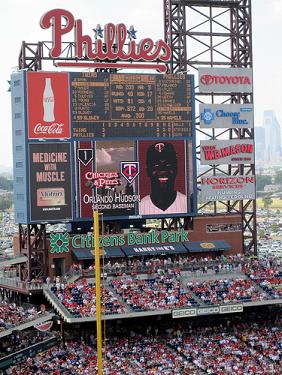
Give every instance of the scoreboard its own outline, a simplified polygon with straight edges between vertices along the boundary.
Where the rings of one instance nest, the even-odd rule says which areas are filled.
[[[189,137],[192,133],[192,115],[191,80],[181,75],[119,74],[93,73],[70,73],[72,128],[74,138],[143,137]]]
[[[113,74],[98,72],[28,72],[22,71],[12,75],[11,81],[12,95],[14,167],[15,181],[15,201],[16,221],[22,223],[91,220],[94,208],[103,212],[106,219],[142,218],[193,215],[197,209],[194,197],[195,185],[194,94],[194,76],[179,74]],[[147,172],[146,155],[152,147],[159,150],[167,147],[175,153],[177,161],[177,174],[174,181],[180,203],[173,210],[153,211],[140,209],[142,200],[150,195],[150,180]]]

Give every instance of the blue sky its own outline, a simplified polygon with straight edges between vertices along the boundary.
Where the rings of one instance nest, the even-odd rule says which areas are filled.
[[[163,0],[147,0],[137,1],[122,0],[118,1],[110,0],[70,0],[66,1],[60,0],[37,1],[31,0],[10,0],[0,2],[1,21],[0,26],[1,53],[2,57],[0,75],[0,100],[1,104],[0,117],[0,148],[1,152],[0,165],[11,166],[12,162],[11,114],[10,95],[7,91],[8,87],[7,81],[18,64],[18,57],[22,41],[33,42],[51,39],[50,30],[42,30],[39,25],[40,18],[47,11],[54,8],[63,8],[69,10],[77,18],[82,19],[85,33],[90,33],[92,28],[99,23],[103,25],[108,22],[118,23],[122,22],[129,26],[133,24],[138,31],[137,35],[138,41],[143,37],[151,37],[154,41],[163,37]],[[281,51],[282,29],[281,23],[282,15],[282,0],[252,0],[253,36],[255,125],[261,124],[264,110],[273,109],[276,113],[278,120],[282,124],[282,97],[281,90],[282,84]]]

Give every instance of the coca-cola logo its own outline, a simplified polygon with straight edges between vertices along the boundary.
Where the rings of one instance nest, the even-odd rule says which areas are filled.
[[[209,85],[216,84],[220,84],[224,85],[225,84],[234,85],[238,85],[238,84],[242,85],[247,85],[251,84],[251,80],[250,77],[246,76],[230,76],[210,75],[207,74],[200,77],[200,82],[204,85],[208,86]]]
[[[62,123],[53,123],[50,125],[43,125],[40,123],[39,123],[35,125],[34,130],[34,134],[52,134],[61,135],[63,132],[64,124]]]

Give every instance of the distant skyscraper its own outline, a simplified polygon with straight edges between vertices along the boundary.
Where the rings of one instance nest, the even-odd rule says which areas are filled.
[[[281,133],[280,126],[275,115],[274,111],[270,110],[264,112],[263,125],[265,130],[266,152],[266,161],[271,162],[279,162],[281,158]]]
[[[261,126],[257,126],[256,128],[255,126],[255,154],[256,162],[264,162],[265,160],[266,147],[265,136],[265,128]]]

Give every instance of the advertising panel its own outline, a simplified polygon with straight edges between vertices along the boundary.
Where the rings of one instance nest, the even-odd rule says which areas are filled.
[[[202,177],[201,182],[201,199],[202,203],[213,201],[238,200],[251,199],[255,199],[255,176],[251,175],[239,175],[233,176],[221,175],[217,175],[219,176]]]
[[[205,129],[216,128],[253,128],[253,104],[199,104],[200,118],[200,127]]]
[[[114,141],[79,141],[75,143],[76,164],[77,218],[91,218],[93,209],[102,212],[107,217],[138,217],[142,216],[153,217],[170,214],[174,215],[185,214],[193,212],[193,172],[192,141],[179,140],[159,141],[154,140],[146,141]]]
[[[199,92],[206,93],[221,93],[238,92],[242,92],[251,93],[253,89],[252,69],[248,68],[199,68],[198,72],[199,84]]]
[[[70,73],[71,106],[73,138],[121,138],[140,137],[144,138],[163,137],[192,137],[192,99],[193,75],[176,75],[170,74],[166,75],[154,74],[111,74],[95,72],[91,73]]]
[[[209,140],[200,142],[201,164],[202,165],[233,164],[250,164],[254,163],[254,144],[253,140],[246,139],[244,140]]]
[[[48,221],[67,220],[72,219],[72,185],[71,158],[70,143],[64,143],[33,143],[29,144],[29,170],[30,213],[30,221]]]
[[[70,124],[69,101],[69,92],[68,73],[64,72],[59,73],[43,72],[27,72],[27,94],[28,116],[28,139],[41,139],[70,138]]]

